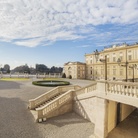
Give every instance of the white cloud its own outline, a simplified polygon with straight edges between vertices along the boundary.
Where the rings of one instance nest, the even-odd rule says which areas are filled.
[[[0,40],[6,41],[14,43],[18,45],[22,45],[32,47],[36,46],[44,42],[47,43],[63,39],[64,40],[70,40],[84,38],[83,34],[93,33],[94,29],[92,29],[89,31],[83,31],[82,26],[88,30],[86,26],[90,25],[94,26],[102,24],[112,23],[123,24],[138,23],[138,0],[121,0],[117,1],[113,0],[68,0],[62,1],[64,0],[28,0],[7,0],[3,1],[1,0],[0,3]],[[16,39],[20,39],[22,41],[16,40],[18,41],[12,41]]]
[[[90,47],[90,45],[81,45],[76,47],[80,48],[83,48]]]
[[[15,44],[23,46],[33,47],[38,45],[39,43],[40,45],[43,40],[43,38],[35,38],[35,39],[21,40],[17,40],[15,43]]]

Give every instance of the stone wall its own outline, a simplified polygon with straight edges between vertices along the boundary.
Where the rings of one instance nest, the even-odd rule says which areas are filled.
[[[129,113],[130,115],[136,108],[132,106],[124,104],[121,104],[121,112],[120,121],[123,121],[128,115],[129,117]]]
[[[46,118],[50,118],[64,114],[68,112],[72,112],[72,100],[71,100],[67,102],[62,106],[52,112],[46,116]]]
[[[84,99],[76,100],[73,101],[73,110],[78,114],[84,118],[94,123],[95,123],[95,119],[96,107],[96,97],[91,97],[93,98],[88,98]]]

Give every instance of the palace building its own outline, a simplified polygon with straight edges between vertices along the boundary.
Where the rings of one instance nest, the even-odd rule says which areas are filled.
[[[113,47],[104,48],[104,50],[99,52],[97,50],[94,52],[90,54],[85,54],[86,66],[86,79],[91,79],[98,80],[96,79],[102,80],[100,79],[115,80],[126,80],[126,81],[135,79],[135,81],[138,77],[138,69],[137,71],[138,65],[138,45],[137,43],[133,45],[129,45],[125,44],[117,46],[118,45],[111,46]]]
[[[106,48],[104,48],[104,50],[98,52],[97,50],[89,54],[85,54],[85,63],[77,62],[69,62],[64,64],[64,71],[63,71],[66,75],[66,77],[69,77],[71,75],[72,78],[77,79],[83,79],[102,80],[116,80],[133,81],[138,79],[138,43],[131,45],[124,44],[120,45],[114,45],[110,47]]]

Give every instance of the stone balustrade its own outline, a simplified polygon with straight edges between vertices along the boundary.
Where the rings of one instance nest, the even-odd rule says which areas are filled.
[[[95,82],[89,85],[79,89],[75,91],[74,95],[75,93],[75,95],[79,95],[91,92],[97,89],[97,83]]]
[[[59,97],[54,100],[53,100],[49,103],[42,107],[36,109],[37,113],[37,120],[38,122],[45,121],[48,115],[53,111],[54,111],[63,105],[68,101],[72,99],[72,92],[75,90],[69,90],[69,91],[63,94]]]
[[[105,93],[108,94],[110,93],[115,94],[126,95],[127,96],[134,97],[138,98],[138,84],[137,83],[123,82],[107,82],[106,85],[106,89]]]
[[[55,96],[60,93],[60,94],[65,92],[69,90],[76,90],[80,88],[80,86],[76,85],[71,85],[69,86],[59,86],[45,93],[34,99],[29,100],[29,108],[32,109],[33,109],[40,105],[49,99]]]

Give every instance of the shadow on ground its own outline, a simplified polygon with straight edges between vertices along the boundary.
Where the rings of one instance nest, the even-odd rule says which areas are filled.
[[[0,89],[20,89],[20,86],[23,84],[19,83],[12,81],[4,81],[0,80]]]
[[[37,128],[33,121],[31,116],[29,112],[24,104],[20,99],[16,98],[1,98],[0,96],[0,138],[42,138],[39,133]]]
[[[123,121],[114,129],[109,133],[108,138],[138,138],[138,109],[137,109],[132,113]]]
[[[45,122],[41,123],[44,124],[49,124],[56,125],[58,127],[62,127],[66,125],[75,124],[82,123],[86,123],[90,122],[86,120],[81,117],[75,113],[73,112],[69,113],[66,113],[66,114],[55,117],[49,119]]]
[[[67,113],[63,115],[59,116],[49,119],[45,122],[39,125],[41,129],[42,132],[43,130],[43,135],[47,136],[45,137],[48,138],[89,138],[93,133],[94,128],[94,124],[84,119],[75,113],[73,112],[69,113]],[[49,133],[46,133],[47,132]]]

